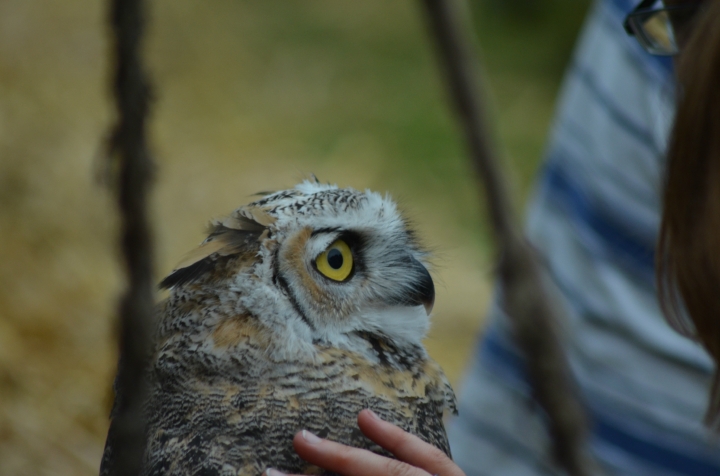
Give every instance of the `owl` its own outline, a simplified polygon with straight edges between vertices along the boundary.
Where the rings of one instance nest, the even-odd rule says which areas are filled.
[[[268,194],[212,224],[207,238],[160,285],[170,290],[170,297],[159,305],[155,348],[148,377],[150,390],[146,404],[147,444],[142,475],[260,475],[268,466],[291,473],[328,474],[298,458],[292,447],[293,434],[302,429],[342,443],[390,456],[361,433],[355,421],[360,410],[369,408],[382,417],[450,454],[442,417],[446,410],[455,412],[455,396],[440,367],[428,355],[423,345],[434,300],[434,283],[424,263],[428,257],[392,200],[379,194],[305,181],[288,190]],[[111,423],[100,474],[113,475],[113,428]]]

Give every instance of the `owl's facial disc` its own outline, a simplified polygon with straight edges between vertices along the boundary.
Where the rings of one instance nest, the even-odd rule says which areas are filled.
[[[278,278],[299,317],[311,327],[313,335],[320,340],[332,341],[357,331],[375,332],[407,342],[418,342],[424,337],[429,324],[428,317],[433,306],[435,293],[433,280],[426,268],[419,260],[422,255],[415,247],[403,230],[389,238],[371,229],[313,228],[307,227],[285,238],[278,255]]]
[[[426,267],[405,249],[385,250],[380,257],[367,257],[373,254],[373,246],[356,233],[345,231],[336,231],[320,230],[314,232],[308,244],[312,267],[332,296],[327,297],[336,297],[350,293],[355,297],[365,291],[367,297],[368,291],[373,289],[379,301],[389,306],[423,306],[428,317],[435,302],[435,285]],[[349,289],[336,286],[347,284]]]
[[[423,306],[429,317],[433,307],[435,296],[434,283],[426,267],[405,250],[388,251],[377,266],[371,264],[365,265],[365,252],[368,247],[362,237],[352,232],[322,230],[313,232],[309,245],[310,256],[315,256],[311,261],[314,269],[320,276],[328,280],[328,284],[339,283],[346,283],[353,279],[357,266],[364,271],[378,270],[375,274],[392,274],[382,270],[384,264],[394,275],[399,270],[404,270],[403,279],[393,287],[396,292],[389,292],[382,301],[389,305],[412,306]],[[360,272],[359,280],[368,279],[368,273]],[[324,246],[323,250],[318,255],[317,250]]]

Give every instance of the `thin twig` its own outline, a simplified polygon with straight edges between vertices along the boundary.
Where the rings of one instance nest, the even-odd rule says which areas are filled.
[[[118,118],[112,136],[112,152],[118,163],[118,201],[121,217],[121,247],[125,262],[127,275],[127,289],[120,302],[119,317],[120,362],[116,384],[117,401],[112,426],[112,447],[114,466],[112,474],[120,476],[138,476],[141,465],[145,443],[145,421],[142,410],[146,392],[145,376],[151,343],[154,304],[151,236],[147,214],[147,198],[153,170],[153,164],[147,148],[146,127],[149,105],[149,87],[141,62],[141,43],[143,32],[143,0],[112,0],[111,21],[116,59],[114,89]]]
[[[568,363],[556,332],[555,310],[543,288],[540,270],[533,252],[526,242],[515,221],[511,202],[486,125],[477,63],[473,51],[469,26],[460,21],[457,8],[452,0],[422,0],[444,71],[451,98],[459,118],[479,183],[484,191],[497,248],[500,252],[498,271],[503,290],[502,295],[503,307],[512,321],[515,340],[525,357],[526,367],[535,398],[547,415],[555,462],[572,476],[583,476],[591,474],[591,463],[585,449],[586,418],[570,373]]]

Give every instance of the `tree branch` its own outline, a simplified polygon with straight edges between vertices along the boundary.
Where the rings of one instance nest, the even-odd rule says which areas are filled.
[[[143,32],[142,0],[111,0],[111,23],[115,54],[114,91],[118,117],[112,133],[111,156],[118,161],[118,202],[121,218],[121,247],[127,274],[127,288],[121,300],[118,319],[120,364],[116,381],[116,412],[113,422],[113,444],[114,462],[113,475],[137,476],[141,467],[146,438],[143,405],[147,391],[145,377],[151,345],[153,325],[154,291],[152,265],[153,260],[151,237],[147,214],[147,198],[153,170],[153,164],[147,148],[146,125],[149,107],[149,86],[142,66],[140,49]]]
[[[583,408],[579,403],[567,360],[557,334],[554,309],[542,285],[540,268],[534,255],[515,222],[513,209],[486,124],[477,64],[473,50],[469,27],[461,22],[453,0],[422,0],[424,9],[442,66],[452,102],[460,121],[480,187],[484,192],[497,249],[501,252],[498,272],[503,291],[502,296],[503,306],[511,321],[515,339],[525,358],[526,367],[535,398],[547,415],[555,462],[572,476],[583,476],[591,474],[591,463],[585,449],[586,420]]]

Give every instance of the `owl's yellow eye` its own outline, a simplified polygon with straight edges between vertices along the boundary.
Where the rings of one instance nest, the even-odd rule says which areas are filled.
[[[351,274],[353,267],[353,258],[351,250],[345,241],[339,239],[334,242],[322,253],[316,258],[316,266],[319,272],[331,279],[337,281],[344,281]]]

